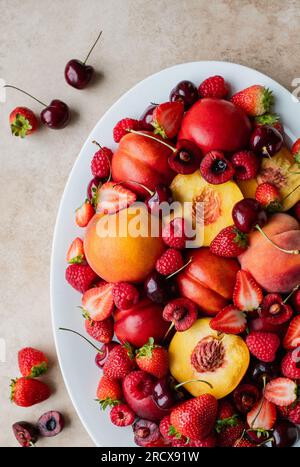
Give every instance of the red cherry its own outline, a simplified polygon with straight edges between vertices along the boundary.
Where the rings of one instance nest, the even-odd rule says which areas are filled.
[[[171,168],[176,172],[180,174],[191,174],[195,172],[200,167],[200,163],[203,158],[203,155],[201,150],[196,144],[191,141],[187,140],[179,140],[177,143],[176,150],[173,149],[173,154],[169,157],[168,161]]]
[[[249,233],[258,224],[261,228],[266,224],[267,220],[267,215],[262,206],[255,199],[249,198],[245,198],[234,205],[232,212],[232,217],[235,225],[240,231],[244,233]]]
[[[250,139],[250,143],[252,150],[264,157],[271,157],[279,151],[283,145],[283,137],[280,132],[271,126],[265,125],[264,126],[260,126],[256,128],[252,134]]]
[[[76,59],[73,59],[68,62],[65,68],[64,75],[67,83],[71,86],[77,89],[83,89],[87,86],[91,79],[94,73],[94,68],[89,65],[85,65],[92,51],[96,45],[102,35],[102,31],[101,31],[89,52],[84,62]]]

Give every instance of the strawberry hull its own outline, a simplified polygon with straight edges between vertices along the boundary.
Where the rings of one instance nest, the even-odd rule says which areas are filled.
[[[202,150],[205,153],[211,150],[232,151],[243,149],[247,146],[249,140],[251,129],[251,124],[246,114],[240,109],[230,102],[221,99],[205,98],[196,102],[184,117],[178,139],[186,139],[195,142]]]

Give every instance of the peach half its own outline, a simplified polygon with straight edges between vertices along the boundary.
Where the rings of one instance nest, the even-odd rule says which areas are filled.
[[[170,371],[174,378],[180,383],[190,381],[183,385],[185,389],[195,397],[207,393],[211,394],[218,399],[223,398],[234,390],[238,385],[244,376],[248,368],[250,360],[249,351],[246,344],[243,339],[239,336],[228,334],[220,334],[210,328],[210,318],[200,318],[189,329],[183,332],[176,332],[169,346],[169,359]],[[205,381],[211,385],[202,382],[193,380],[201,380]]]

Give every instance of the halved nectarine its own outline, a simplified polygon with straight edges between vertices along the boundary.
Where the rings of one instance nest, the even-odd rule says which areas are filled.
[[[196,397],[202,394],[209,393],[219,399],[224,397],[236,388],[244,376],[249,365],[250,357],[248,348],[243,339],[239,336],[228,334],[218,334],[218,332],[211,329],[209,325],[211,319],[207,318],[201,318],[195,322],[191,328],[183,332],[176,332],[169,346],[169,361],[171,374],[179,383],[192,380],[203,380],[209,383],[212,387],[203,382],[189,382],[183,385],[186,390]]]

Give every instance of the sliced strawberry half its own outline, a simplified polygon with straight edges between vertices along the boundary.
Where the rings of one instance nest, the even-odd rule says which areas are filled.
[[[85,316],[89,318],[94,321],[102,321],[108,317],[112,314],[114,308],[114,304],[112,292],[114,284],[110,283],[104,283],[97,287],[90,289],[83,294],[82,301],[82,307],[84,311]]]
[[[98,191],[97,196],[97,204],[96,208],[97,212],[103,212],[111,214],[119,211],[126,208],[132,204],[136,201],[136,194],[120,185],[113,182],[105,182]]]
[[[283,347],[287,349],[293,349],[299,346],[300,344],[300,315],[297,315],[296,317],[292,319],[289,326],[283,341]]]
[[[244,270],[239,270],[236,277],[236,282],[233,294],[233,302],[240,310],[245,311],[252,311],[257,309],[260,305],[263,299],[263,295],[261,287],[259,286],[250,273]]]
[[[247,422],[250,428],[254,430],[265,431],[272,429],[276,421],[277,416],[276,407],[273,403],[269,402],[267,399],[263,398],[255,404],[251,410],[247,415]]]
[[[294,402],[297,398],[297,385],[295,382],[288,378],[283,377],[279,377],[270,381],[266,386],[265,391],[265,398],[270,402],[278,406],[288,406]]]
[[[245,331],[247,326],[247,321],[244,313],[237,308],[237,307],[233,305],[229,305],[220,311],[210,322],[210,327],[215,330],[221,332],[232,334],[237,334],[241,333]]]
[[[73,241],[70,246],[67,253],[66,259],[68,263],[73,264],[81,264],[84,258],[84,253],[83,240],[78,237],[73,240]]]
[[[86,227],[89,222],[94,215],[95,211],[91,203],[87,200],[77,209],[76,210],[75,215],[75,219],[78,226],[81,227]]]
[[[168,138],[172,139],[178,134],[183,116],[184,112],[184,104],[181,102],[168,102],[160,104],[156,107],[153,113],[153,120],[152,124],[155,128],[154,133],[161,135],[164,138]]]

